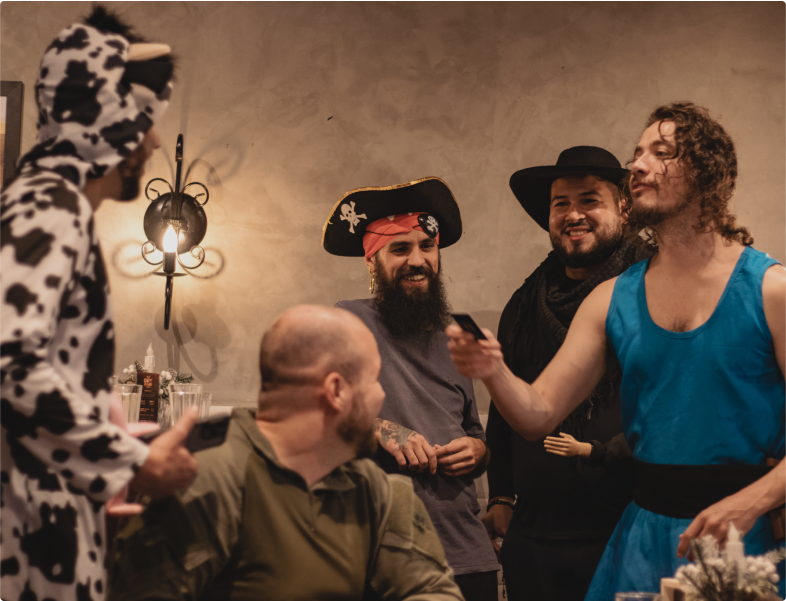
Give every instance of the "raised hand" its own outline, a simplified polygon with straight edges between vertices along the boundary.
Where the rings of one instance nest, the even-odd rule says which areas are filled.
[[[488,340],[476,340],[472,334],[466,332],[456,325],[449,325],[445,331],[450,339],[447,346],[458,371],[464,376],[483,380],[493,375],[505,367],[500,344],[489,330],[482,329]]]
[[[151,497],[156,498],[172,494],[189,486],[196,476],[198,467],[196,459],[184,446],[185,440],[196,422],[198,415],[198,408],[194,407],[188,409],[173,427],[153,440],[150,445],[150,450],[147,460],[130,483],[131,488]]]
[[[394,457],[402,471],[406,470],[420,472],[427,470],[432,474],[436,474],[437,466],[437,458],[436,453],[425,437],[416,432],[397,423],[379,418],[375,419],[375,433],[380,446]]]

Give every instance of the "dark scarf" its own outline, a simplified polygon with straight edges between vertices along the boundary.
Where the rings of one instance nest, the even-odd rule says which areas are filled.
[[[620,274],[634,263],[650,256],[652,251],[640,243],[624,239],[614,253],[595,274],[566,292],[561,284],[568,282],[564,265],[553,251],[526,281],[520,290],[521,296],[514,326],[507,339],[502,341],[507,363],[516,374],[529,382],[533,382],[554,356],[564,341],[570,324],[581,303],[597,285]],[[607,371],[591,394],[559,425],[558,431],[567,432],[580,441],[593,411],[602,411],[617,392],[615,384],[619,382],[619,367],[614,356],[607,359]]]

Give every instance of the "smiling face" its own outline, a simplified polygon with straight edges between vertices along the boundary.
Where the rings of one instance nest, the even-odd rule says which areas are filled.
[[[688,186],[686,180],[684,167],[678,156],[674,133],[676,127],[674,121],[657,121],[645,130],[634,152],[634,158],[631,168],[630,188],[632,200],[631,218],[644,225],[654,226],[681,213],[688,205]]]
[[[427,342],[450,323],[450,309],[439,269],[439,247],[435,240],[418,230],[413,230],[405,234],[398,234],[372,257],[366,258],[366,264],[376,281],[375,299],[381,320],[392,337],[403,340]]]
[[[549,222],[549,231],[552,245],[566,267],[567,274],[575,279],[586,279],[614,252],[622,238],[622,231],[619,205],[611,191],[609,182],[593,175],[559,178],[552,183]]]
[[[439,269],[439,250],[436,241],[419,230],[413,230],[407,233],[395,236],[391,242],[378,251],[374,257],[366,258],[366,263],[370,270],[375,271],[383,270],[383,277],[408,294],[423,294],[427,293],[430,281],[435,277]]]

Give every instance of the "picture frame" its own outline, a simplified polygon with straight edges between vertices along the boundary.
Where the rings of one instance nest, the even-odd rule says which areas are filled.
[[[13,179],[16,173],[16,163],[19,158],[21,150],[21,139],[23,104],[24,83],[17,81],[0,81],[0,176],[3,188]]]

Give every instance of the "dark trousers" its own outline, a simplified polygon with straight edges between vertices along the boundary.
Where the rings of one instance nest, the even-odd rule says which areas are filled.
[[[455,581],[462,593],[466,601],[497,601],[498,597],[497,571],[472,573],[455,576]]]
[[[537,539],[519,535],[508,530],[501,550],[503,571],[508,598],[512,601],[583,601],[609,537],[597,539],[571,539],[567,540]]]

